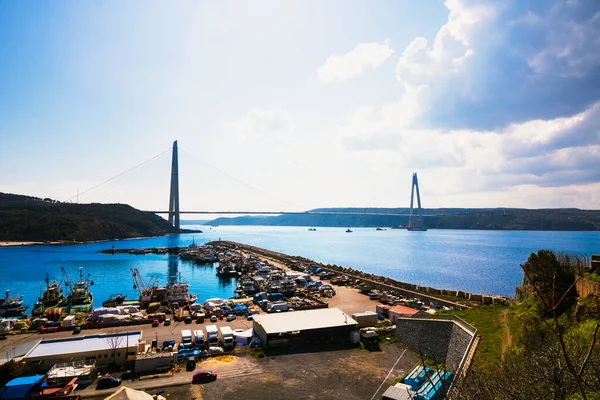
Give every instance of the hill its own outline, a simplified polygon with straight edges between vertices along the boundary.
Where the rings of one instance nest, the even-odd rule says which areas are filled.
[[[494,230],[547,230],[570,231],[600,231],[600,210],[560,209],[478,208],[474,209],[458,208],[441,208],[439,209],[424,209],[424,224],[431,229],[471,229]],[[275,216],[244,216],[232,218],[218,218],[206,224],[211,225],[255,225],[280,226],[358,227],[395,227],[407,225],[408,221],[408,216],[392,216],[384,214],[407,214],[411,211],[406,208],[321,208],[308,211],[311,212],[370,213],[370,215],[318,214],[291,214]]]
[[[0,241],[86,241],[131,238],[136,237],[162,235],[176,232],[175,228],[162,218],[154,214],[140,211],[130,206],[122,204],[81,204],[61,203],[54,200],[12,194],[0,193]]]

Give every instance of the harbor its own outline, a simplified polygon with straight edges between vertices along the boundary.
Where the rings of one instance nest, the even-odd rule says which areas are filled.
[[[227,299],[216,298],[200,299],[190,292],[186,282],[179,281],[162,286],[156,280],[144,275],[135,267],[130,270],[132,281],[139,294],[134,300],[115,294],[88,313],[79,308],[69,315],[48,312],[61,306],[70,294],[61,300],[62,285],[46,276],[47,289],[40,297],[40,303],[51,301],[41,317],[10,319],[16,323],[3,330],[5,340],[0,342],[1,363],[13,360],[23,363],[33,372],[45,373],[47,368],[66,368],[60,364],[70,360],[88,362],[77,368],[86,371],[81,393],[84,397],[98,392],[87,392],[85,382],[110,371],[113,376],[122,376],[124,371],[134,372],[139,381],[132,387],[149,389],[153,387],[188,384],[191,377],[190,373],[174,372],[189,367],[190,360],[203,364],[217,364],[227,355],[234,357],[237,364],[256,365],[253,369],[227,370],[228,375],[243,377],[263,373],[264,369],[248,355],[249,349],[261,348],[268,354],[285,354],[285,348],[311,349],[318,345],[340,354],[364,341],[369,344],[369,331],[379,339],[395,335],[391,319],[424,316],[448,307],[396,292],[377,289],[377,297],[364,290],[365,282],[343,273],[325,270],[317,263],[234,242],[219,241],[180,250],[179,256],[189,257],[191,253],[216,256],[213,274],[237,273],[235,295]],[[69,281],[69,287],[91,289],[92,278],[81,270],[76,281]],[[91,346],[98,346],[93,355],[86,353],[87,344],[75,351],[69,343],[75,339],[77,335]],[[118,337],[119,346],[129,343],[121,352],[111,351],[111,338]],[[287,338],[274,327],[287,326],[282,332],[297,331],[293,338]],[[406,369],[416,362],[415,354],[405,356]],[[65,344],[58,347],[52,345],[52,351],[39,349],[56,342]],[[383,351],[397,351],[396,347]]]

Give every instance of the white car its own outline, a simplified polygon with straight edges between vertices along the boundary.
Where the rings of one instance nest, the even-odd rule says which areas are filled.
[[[217,355],[224,354],[224,349],[221,347],[216,346],[212,346],[208,348],[208,354],[211,355]]]
[[[230,322],[236,319],[236,315],[234,314],[230,314],[228,315],[227,315],[226,319],[229,323]]]

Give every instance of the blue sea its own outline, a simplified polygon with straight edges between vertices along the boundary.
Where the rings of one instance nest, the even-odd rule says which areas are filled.
[[[80,266],[93,282],[94,305],[98,306],[113,293],[126,294],[131,300],[139,297],[133,285],[130,269],[137,268],[145,279],[157,276],[159,284],[164,284],[178,277],[190,283],[191,291],[200,297],[200,301],[213,297],[230,298],[237,284],[234,278],[223,279],[216,276],[213,265],[198,265],[167,255],[100,254],[102,249],[168,246],[186,246],[194,242],[198,244],[220,239],[237,241],[292,255],[307,257],[320,262],[341,265],[415,284],[446,289],[458,289],[471,292],[511,296],[522,279],[520,264],[525,262],[530,253],[542,249],[549,249],[582,255],[600,253],[600,232],[471,231],[467,230],[430,230],[426,232],[409,232],[405,230],[393,230],[377,231],[372,228],[353,228],[353,233],[346,233],[344,228],[319,228],[315,231],[308,231],[306,227],[215,226],[189,226],[185,228],[203,229],[203,233],[173,235],[160,237],[103,242],[78,245],[0,247],[0,290],[10,290],[11,295],[23,295],[26,305],[32,306],[43,289],[46,272],[52,278],[63,279],[60,267],[64,267],[71,279],[75,279]]]

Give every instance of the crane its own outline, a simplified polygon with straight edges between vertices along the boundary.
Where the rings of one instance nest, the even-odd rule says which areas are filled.
[[[71,282],[68,276],[66,271],[63,266],[61,266],[61,270],[64,278],[65,286],[70,286],[71,284]]]

